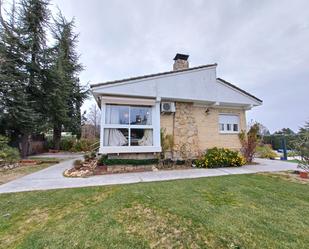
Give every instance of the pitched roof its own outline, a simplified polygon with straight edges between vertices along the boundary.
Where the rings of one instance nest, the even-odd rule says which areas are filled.
[[[223,83],[243,93],[249,96],[262,103],[263,101],[260,99],[251,94],[244,90],[238,87],[231,83],[224,80],[220,78],[218,78],[216,79]]]
[[[129,81],[144,79],[149,78],[166,75],[182,72],[192,71],[194,70],[211,67],[217,66],[217,63],[213,63],[215,64],[210,64],[193,67],[186,69],[179,70],[175,71],[169,71],[153,74],[145,75],[134,77],[117,80],[104,82],[103,83],[93,84],[89,86],[92,88],[108,85],[126,82]],[[235,89],[256,100],[262,103],[263,101],[255,96],[240,88],[235,85],[220,78],[217,78],[220,82]]]
[[[125,82],[129,81],[142,79],[155,77],[159,76],[172,74],[176,73],[190,71],[204,68],[216,66],[218,65],[215,62],[214,64],[200,65],[202,66],[193,67],[186,69],[179,70],[175,71],[170,71],[153,74],[146,75],[134,77],[118,80],[103,82],[104,83],[93,84],[89,86],[92,88],[101,86]]]

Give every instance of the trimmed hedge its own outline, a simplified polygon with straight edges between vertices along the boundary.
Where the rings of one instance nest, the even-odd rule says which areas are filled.
[[[157,159],[108,159],[106,155],[103,155],[98,161],[99,165],[146,165],[157,164],[159,160]]]

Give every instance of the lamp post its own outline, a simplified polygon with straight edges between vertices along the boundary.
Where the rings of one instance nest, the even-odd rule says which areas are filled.
[[[281,142],[282,142],[283,156],[282,158],[281,156],[281,160],[287,160],[287,154],[286,141],[286,137],[283,135]]]

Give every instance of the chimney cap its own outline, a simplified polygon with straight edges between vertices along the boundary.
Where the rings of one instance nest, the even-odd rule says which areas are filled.
[[[178,60],[178,59],[187,61],[187,60],[189,56],[189,55],[177,53],[175,57],[174,56],[174,60]]]

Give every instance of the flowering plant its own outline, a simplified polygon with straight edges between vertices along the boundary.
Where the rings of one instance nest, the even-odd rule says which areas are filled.
[[[208,149],[201,158],[195,160],[194,164],[196,167],[203,168],[210,168],[229,167],[236,167],[241,166],[245,164],[245,159],[236,151],[224,148],[220,148],[214,147],[215,148]]]

